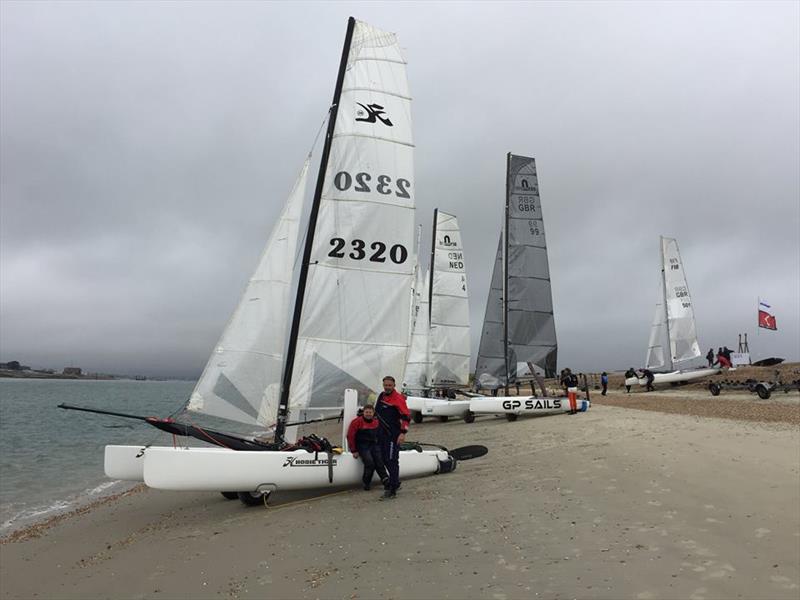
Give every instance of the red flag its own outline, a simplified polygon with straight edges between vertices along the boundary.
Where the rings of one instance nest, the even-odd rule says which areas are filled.
[[[758,314],[758,323],[759,327],[771,330],[777,330],[776,319],[774,315],[772,315],[765,310],[759,309]]]

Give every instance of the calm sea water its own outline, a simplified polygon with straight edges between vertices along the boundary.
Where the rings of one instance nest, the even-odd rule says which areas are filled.
[[[0,379],[0,535],[35,521],[129,487],[130,483],[110,481],[103,473],[103,449],[106,444],[146,443],[170,438],[143,422],[55,408],[60,402],[139,415],[168,416],[181,406],[193,388],[194,382],[44,380]]]

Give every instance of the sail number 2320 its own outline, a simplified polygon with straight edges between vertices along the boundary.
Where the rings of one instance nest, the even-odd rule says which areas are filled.
[[[380,241],[376,241],[369,244],[369,249],[367,249],[367,242],[360,239],[354,239],[350,241],[349,248],[346,248],[347,242],[343,238],[335,237],[329,240],[332,248],[328,253],[328,257],[344,259],[345,255],[354,260],[360,260],[367,259],[371,262],[384,263],[387,259],[396,264],[402,264],[408,259],[408,250],[401,244],[396,244],[389,247],[384,243]]]
[[[411,185],[407,179],[399,178],[394,181],[394,185],[391,177],[384,175],[379,175],[373,183],[373,177],[369,173],[363,172],[356,173],[355,176],[346,171],[339,171],[334,178],[334,185],[340,191],[347,191],[352,187],[355,192],[368,193],[372,191],[373,187],[379,194],[386,195],[394,194],[398,197],[407,199],[411,197],[409,192]]]

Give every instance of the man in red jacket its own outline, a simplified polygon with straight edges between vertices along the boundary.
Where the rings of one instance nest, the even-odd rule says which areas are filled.
[[[399,470],[399,445],[403,443],[411,420],[410,412],[407,406],[405,396],[395,389],[395,378],[387,375],[383,380],[383,391],[378,397],[376,404],[376,415],[380,424],[378,431],[378,437],[382,452],[383,460],[388,472],[389,480],[385,486],[385,491],[382,499],[393,499],[396,495],[396,491],[400,487]]]
[[[381,450],[378,440],[378,431],[379,423],[374,414],[374,408],[370,403],[363,407],[361,416],[356,417],[349,425],[347,434],[348,446],[355,458],[361,457],[364,464],[363,481],[364,490],[370,490],[373,475],[376,471],[385,486],[388,482],[388,476],[382,459]]]

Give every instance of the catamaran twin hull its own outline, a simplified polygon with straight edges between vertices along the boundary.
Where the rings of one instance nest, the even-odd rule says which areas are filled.
[[[474,398],[469,401],[471,412],[477,414],[507,414],[520,415],[543,414],[558,414],[570,411],[569,400],[564,397],[514,397],[488,397]],[[590,406],[590,401],[585,399],[578,399],[576,408],[581,412],[587,411]]]
[[[667,383],[676,383],[706,377],[720,372],[721,367],[715,367],[711,368],[705,368],[690,370],[678,370],[667,373],[654,373],[654,384]],[[625,379],[625,386],[639,385],[643,386],[647,384],[647,378],[630,377]]]
[[[451,417],[462,418],[469,413],[470,407],[470,400],[450,400],[409,396],[407,399],[407,407],[413,412],[419,412],[422,416]]]
[[[163,490],[184,491],[260,491],[293,490],[353,486],[360,484],[363,471],[363,462],[349,453],[332,455],[332,467],[328,467],[328,453],[311,453],[304,450],[286,451],[234,451],[222,448],[196,448],[150,447],[143,450],[142,446],[105,446],[105,473],[109,478],[136,481],[143,481],[150,487]],[[407,478],[431,475],[452,470],[455,462],[446,450],[412,451],[400,451],[400,477]]]

